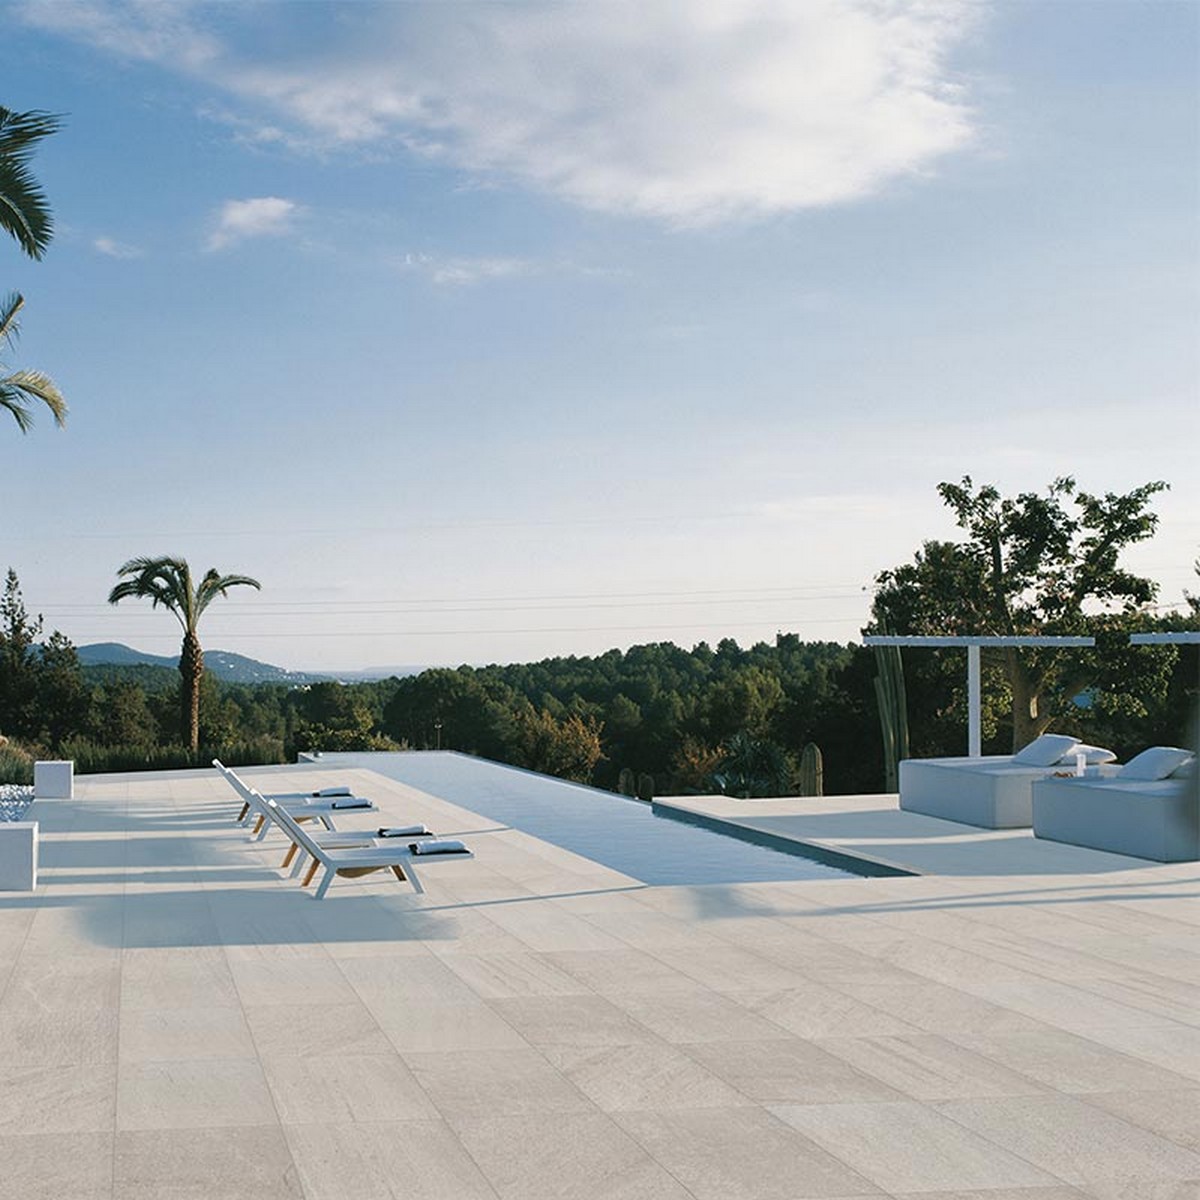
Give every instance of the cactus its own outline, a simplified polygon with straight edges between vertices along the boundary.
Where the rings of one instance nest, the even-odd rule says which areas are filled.
[[[875,650],[878,673],[874,681],[882,733],[886,791],[894,793],[899,791],[898,772],[899,761],[909,756],[909,741],[906,696],[901,655],[899,646],[877,646]]]
[[[823,758],[819,747],[814,742],[808,742],[803,749],[798,772],[798,788],[800,796],[823,796]]]
[[[636,775],[629,767],[625,767],[620,770],[618,779],[617,790],[619,794],[629,797],[637,796]]]
[[[654,795],[654,780],[652,776],[648,774],[642,774],[638,777],[637,784],[637,798],[646,802],[652,802]]]

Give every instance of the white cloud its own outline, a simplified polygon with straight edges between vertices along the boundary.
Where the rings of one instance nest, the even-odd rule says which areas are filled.
[[[463,286],[519,276],[542,275],[567,275],[599,281],[629,277],[628,268],[584,265],[568,259],[548,260],[498,256],[440,256],[410,251],[398,261],[400,270],[421,275],[438,286]]]
[[[981,7],[970,0],[611,0],[605,3],[454,4],[334,6],[317,48],[276,36],[289,6],[198,7],[133,0],[35,0],[24,9],[27,19],[100,46],[195,74],[256,111],[236,116],[244,133],[248,121],[266,141],[402,147],[492,179],[514,180],[590,209],[649,216],[676,225],[697,225],[844,203],[876,192],[895,179],[927,172],[940,158],[971,143],[973,118],[948,61],[976,24]],[[225,41],[200,27],[219,12]]]
[[[99,236],[93,239],[93,249],[105,256],[117,259],[133,259],[141,256],[142,252],[139,248],[107,236]]]
[[[536,268],[532,262],[517,258],[493,257],[450,257],[442,258],[422,253],[407,253],[400,262],[401,270],[421,274],[437,285],[469,285],[485,281],[533,273]]]
[[[226,201],[217,215],[215,228],[208,238],[207,249],[214,251],[223,249],[245,239],[268,236],[282,236],[292,232],[298,207],[293,201],[276,197],[262,197]]]
[[[185,0],[119,0],[115,4],[102,0],[24,0],[14,11],[36,26],[66,35],[124,57],[162,63],[191,71],[203,71],[221,57],[222,45],[218,38],[198,28],[191,19],[196,7]]]

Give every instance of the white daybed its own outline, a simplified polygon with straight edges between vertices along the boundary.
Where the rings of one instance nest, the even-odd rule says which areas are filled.
[[[1157,747],[1134,758],[1115,778],[1047,778],[1033,785],[1033,830],[1037,837],[1163,862],[1200,861],[1200,793],[1195,775],[1195,760],[1186,758],[1165,777],[1155,778],[1156,771],[1139,768],[1139,761],[1151,756],[1164,765],[1169,761],[1161,753],[1175,748]],[[1176,755],[1188,755],[1187,751],[1174,751]],[[1124,772],[1134,767],[1132,776]]]
[[[1064,735],[1043,735],[1015,755],[903,760],[899,766],[899,803],[902,810],[987,828],[1020,828],[1032,825],[1032,790],[1035,783],[1056,773],[1074,770],[1074,753],[1085,753],[1092,769],[1108,775],[1117,769],[1103,764],[1115,758],[1110,752],[1080,744],[1077,739]]]

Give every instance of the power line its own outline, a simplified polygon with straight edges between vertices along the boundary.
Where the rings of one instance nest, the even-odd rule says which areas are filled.
[[[424,536],[444,530],[567,527],[613,527],[625,525],[666,525],[719,522],[751,518],[772,519],[770,515],[751,510],[731,510],[713,513],[659,514],[607,517],[517,518],[439,520],[416,515],[412,523],[404,526],[355,526],[355,535],[385,536],[390,535]],[[308,528],[276,527],[161,531],[122,531],[109,529],[90,531],[54,531],[57,540],[171,540],[244,537],[290,538],[303,537],[309,538],[330,537],[345,540],[346,530],[340,527]],[[42,531],[14,535],[9,540],[44,540]]]
[[[438,629],[303,631],[271,631],[251,633],[219,633],[214,636],[224,640],[236,638],[258,640],[268,638],[300,639],[308,637],[372,638],[438,636],[467,636],[476,635],[497,636],[539,634],[612,632],[644,632],[712,629],[712,623],[696,624],[672,624],[666,625],[641,625],[566,627],[540,626],[528,628]],[[793,617],[784,620],[768,621],[727,621],[723,623],[743,628],[772,628],[783,631],[796,624]],[[806,620],[805,625],[843,624],[854,618],[825,618],[810,621]],[[146,637],[177,641],[177,637],[167,634],[147,634]],[[86,633],[77,633],[75,638],[90,639],[101,635]]]
[[[864,593],[853,584],[785,587],[636,592],[622,593],[458,597],[415,599],[378,598],[364,599],[230,601],[222,604],[219,611],[226,614],[285,615],[323,609],[342,611],[355,616],[388,613],[507,611],[540,611],[576,608],[632,608],[780,602],[808,603],[817,601],[859,599]],[[110,612],[111,605],[97,603],[75,604],[63,603],[37,606],[41,612]],[[849,591],[828,591],[829,587],[853,588]],[[466,605],[491,607],[457,607]]]
[[[355,609],[323,613],[265,605],[258,608],[220,609],[223,616],[235,618],[276,617],[348,616],[357,617],[380,615],[400,616],[463,613],[554,612],[605,609],[632,609],[689,607],[740,604],[766,604],[778,602],[778,598],[742,599],[717,600],[665,601],[565,604],[456,607],[445,606],[441,607]],[[808,598],[814,601],[833,599],[854,599],[858,597],[851,595]],[[798,604],[806,598],[795,598]],[[50,608],[42,611],[63,611]],[[80,612],[95,612],[91,608]]]

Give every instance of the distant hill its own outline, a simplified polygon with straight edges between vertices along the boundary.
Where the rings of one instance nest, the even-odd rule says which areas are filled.
[[[204,654],[205,667],[216,677],[227,682],[248,684],[261,683],[305,684],[331,679],[331,675],[306,672],[294,672],[231,652],[220,650],[206,650]],[[174,672],[177,668],[178,656],[159,656],[138,651],[119,643],[97,643],[76,647],[81,665],[86,667],[141,668],[166,668]]]
[[[402,678],[420,674],[430,668],[425,665],[394,665],[396,666],[378,667],[329,672],[324,678],[332,678],[344,683],[358,683],[376,681],[393,677]]]

